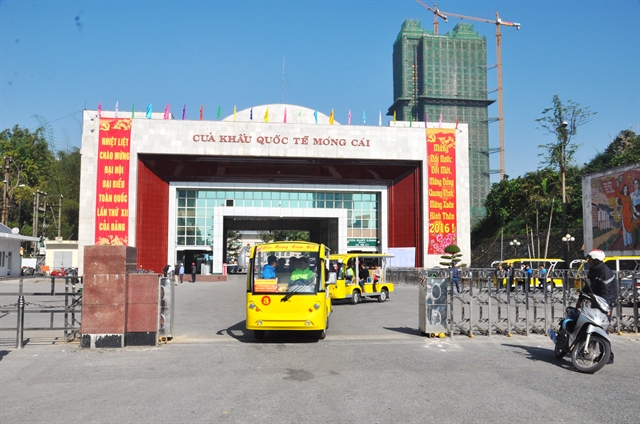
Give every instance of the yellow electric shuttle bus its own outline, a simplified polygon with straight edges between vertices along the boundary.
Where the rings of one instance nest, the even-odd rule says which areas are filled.
[[[365,253],[349,253],[347,254],[333,254],[330,258],[329,296],[334,300],[345,299],[350,299],[352,304],[356,304],[367,298],[376,298],[380,303],[388,299],[389,293],[394,292],[394,284],[386,280],[387,259],[394,256],[389,254]]]
[[[306,242],[275,242],[255,246],[251,251],[248,270],[246,304],[247,311],[246,326],[247,330],[253,330],[256,339],[262,339],[267,331],[298,330],[313,332],[313,336],[322,339],[326,336],[332,305],[326,286],[328,271],[329,249],[321,244]]]

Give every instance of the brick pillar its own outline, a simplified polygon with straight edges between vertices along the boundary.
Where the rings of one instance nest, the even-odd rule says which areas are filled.
[[[127,302],[125,336],[125,346],[155,346],[157,343],[159,292],[159,279],[157,274],[127,274]]]
[[[82,347],[89,348],[116,347],[123,347],[125,342],[127,303],[127,274],[136,271],[137,252],[136,248],[127,246],[96,245],[84,247],[84,284],[82,304]]]

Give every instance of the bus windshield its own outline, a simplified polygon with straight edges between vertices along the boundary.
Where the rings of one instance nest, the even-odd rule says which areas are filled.
[[[317,269],[318,265],[322,262],[318,260],[319,253],[317,246],[288,244],[270,244],[262,246],[257,246],[253,262],[251,280],[253,293],[315,293],[319,290],[321,270]]]

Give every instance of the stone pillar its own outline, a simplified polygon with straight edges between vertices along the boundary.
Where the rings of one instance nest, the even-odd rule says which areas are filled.
[[[127,306],[126,311],[125,346],[155,346],[157,343],[159,292],[159,279],[157,274],[127,274]]]
[[[127,274],[136,271],[137,252],[136,248],[127,246],[93,245],[84,247],[84,284],[82,304],[82,347],[89,348],[116,347],[123,347],[125,342],[127,307]]]

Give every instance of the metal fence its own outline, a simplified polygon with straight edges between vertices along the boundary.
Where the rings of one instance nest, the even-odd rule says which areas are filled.
[[[17,298],[16,303],[0,304],[1,324],[10,323],[10,314],[16,314],[16,326],[0,326],[0,331],[16,331],[16,348],[22,348],[24,344],[24,331],[42,331],[51,330],[64,331],[64,341],[71,341],[80,335],[82,296],[82,290],[80,286],[83,281],[82,277],[74,276],[58,276],[50,278],[50,290],[46,292],[25,292],[24,287],[25,280],[21,276],[18,286],[18,292],[0,292],[0,303]],[[29,324],[25,322],[25,314],[49,314],[49,325],[41,325],[45,320],[33,318],[29,320]],[[55,284],[62,281],[64,285],[64,292],[57,292]],[[58,324],[55,318],[58,314],[62,314],[63,325]],[[43,280],[29,278],[26,282],[34,282]],[[37,303],[36,299],[48,303]]]
[[[546,276],[546,279],[540,278],[539,271],[535,270],[530,281],[522,270],[515,270],[512,279],[505,271],[494,269],[460,269],[461,293],[456,292],[448,269],[398,268],[389,268],[387,272],[387,280],[402,284],[413,284],[428,288],[427,279],[445,279],[447,288],[446,298],[447,320],[443,325],[449,335],[459,334],[468,336],[501,334],[506,335],[519,334],[527,336],[532,333],[545,334],[549,328],[556,330],[567,306],[574,306],[578,300],[579,290],[584,284],[586,273],[569,270],[557,270]],[[640,302],[640,274],[632,271],[620,271],[617,275],[618,303],[612,312],[612,318],[609,332],[631,332],[638,333],[639,321],[638,311]]]

